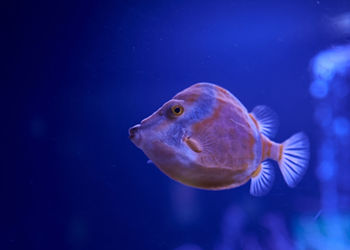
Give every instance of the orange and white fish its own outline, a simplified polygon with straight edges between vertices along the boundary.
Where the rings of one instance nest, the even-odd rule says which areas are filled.
[[[239,100],[228,91],[216,85],[208,83],[197,83],[180,92],[150,116],[137,125],[129,129],[129,136],[133,143],[142,150],[148,157],[160,170],[173,179],[190,186],[204,189],[215,190],[229,189],[240,186],[251,180],[250,193],[255,196],[260,196],[265,194],[271,189],[274,177],[273,164],[271,160],[276,161],[288,186],[295,187],[303,176],[307,168],[309,157],[309,145],[308,140],[304,133],[297,133],[283,143],[277,143],[269,139],[273,136],[277,128],[277,119],[273,112],[265,106],[256,106],[250,114]]]

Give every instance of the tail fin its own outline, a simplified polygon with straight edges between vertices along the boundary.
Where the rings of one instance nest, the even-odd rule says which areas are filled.
[[[281,170],[283,177],[289,187],[295,187],[301,180],[307,169],[309,160],[309,142],[307,137],[304,133],[300,132],[300,133],[295,134],[284,142],[283,142],[282,146],[283,150],[279,160],[278,161],[279,166]]]

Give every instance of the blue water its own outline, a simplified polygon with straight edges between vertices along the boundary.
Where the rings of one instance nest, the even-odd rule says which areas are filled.
[[[350,102],[348,92],[350,84],[348,48],[350,41],[350,4],[348,0],[322,1],[237,1],[64,1],[10,2],[6,9],[5,69],[4,82],[10,83],[3,93],[3,135],[1,223],[0,249],[152,249],[202,250],[257,249],[347,249],[350,244],[350,174],[348,166]],[[249,110],[260,104],[267,105],[279,115],[280,127],[275,140],[280,142],[299,131],[303,131],[310,137],[311,155],[309,169],[300,184],[294,189],[288,188],[278,170],[273,188],[267,196],[257,198],[249,195],[249,183],[239,188],[219,192],[198,190],[178,184],[161,173],[128,138],[128,128],[138,123],[153,112],[178,92],[194,83],[203,81],[215,83],[231,91]],[[316,60],[323,52],[330,56]]]

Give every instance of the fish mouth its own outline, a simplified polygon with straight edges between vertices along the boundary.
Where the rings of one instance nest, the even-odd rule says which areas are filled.
[[[142,125],[138,124],[130,128],[129,129],[129,139],[136,145],[138,145],[140,142],[141,136],[139,131],[141,126]]]

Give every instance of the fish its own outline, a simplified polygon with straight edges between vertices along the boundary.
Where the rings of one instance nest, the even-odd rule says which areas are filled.
[[[263,196],[271,190],[275,178],[274,167],[278,165],[286,184],[293,188],[300,182],[308,167],[310,147],[307,135],[303,132],[298,132],[282,143],[278,143],[272,140],[277,131],[278,123],[277,115],[269,107],[262,105],[256,106],[250,113],[246,108],[231,92],[213,83],[200,82],[192,85],[178,93],[147,118],[129,129],[129,138],[163,173],[172,179],[188,186],[208,190],[223,190],[239,187],[250,181],[250,194],[254,196]]]

